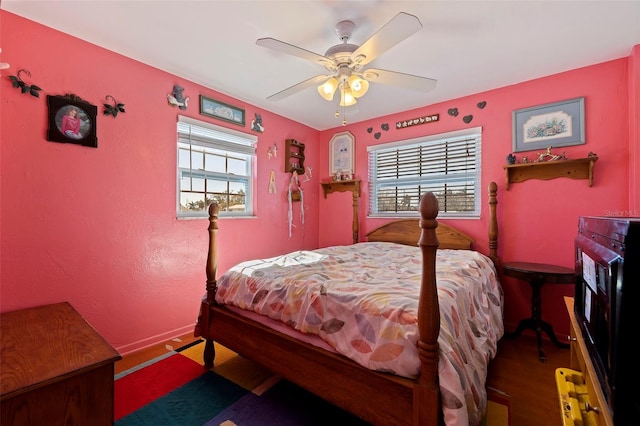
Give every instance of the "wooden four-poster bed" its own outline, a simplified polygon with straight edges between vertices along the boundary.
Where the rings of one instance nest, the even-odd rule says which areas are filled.
[[[480,410],[486,410],[485,390],[486,366],[495,353],[497,340],[502,336],[502,291],[497,282],[497,243],[498,231],[496,215],[497,186],[493,181],[489,186],[489,238],[488,257],[471,251],[472,238],[453,228],[437,221],[438,203],[434,194],[425,193],[420,204],[420,219],[404,219],[382,226],[367,234],[368,242],[352,245],[357,246],[391,241],[418,252],[418,280],[416,295],[417,314],[409,324],[416,327],[416,373],[407,377],[386,371],[387,367],[371,369],[334,350],[337,345],[333,340],[330,348],[298,339],[309,334],[276,329],[256,320],[257,314],[247,317],[236,308],[228,306],[224,300],[234,289],[220,288],[217,274],[217,257],[218,207],[214,204],[210,205],[209,244],[206,271],[207,275],[206,294],[201,303],[195,334],[206,339],[204,358],[205,368],[212,368],[215,356],[214,341],[267,368],[277,374],[373,424],[380,425],[396,425],[435,426],[443,423],[448,410],[458,409],[459,399],[442,390],[440,382],[444,363],[444,348],[454,353],[464,334],[476,339],[466,353],[454,354],[454,364],[460,357],[480,378],[473,392],[463,389],[472,385],[463,377],[461,389],[467,391],[466,400],[476,399]],[[467,303],[471,313],[456,311],[460,307],[442,309],[442,294],[455,290],[436,288],[436,280],[449,281],[436,275],[436,258],[453,255],[473,252],[476,260],[461,261],[465,276],[478,275],[476,269],[468,267],[484,261],[478,257],[485,257],[490,270],[479,273],[490,276],[491,293]],[[313,275],[322,282],[307,313],[326,309],[325,300],[331,297],[331,277],[325,281],[326,267]],[[351,339],[351,343],[358,340],[358,351],[386,355],[392,345],[366,346],[363,350],[362,339]],[[365,275],[376,277],[377,273],[364,267],[349,271],[350,278]],[[254,265],[241,268],[241,274],[260,277],[263,269]],[[472,352],[480,354],[482,368],[476,367],[468,358]],[[328,334],[326,324],[336,325],[335,317],[323,323],[321,333]],[[399,246],[385,246],[386,254],[401,250]],[[441,315],[447,335],[438,340],[441,329]],[[261,291],[251,297],[254,305],[257,298],[268,297]],[[487,314],[488,318],[476,321],[479,312]],[[387,318],[396,316],[394,312],[382,312]],[[477,421],[471,412],[468,422],[473,423]],[[332,257],[321,250],[319,257]],[[402,273],[406,273],[406,267],[396,268]],[[249,287],[258,285],[250,278]],[[460,299],[460,295],[452,295],[452,299]],[[495,324],[485,326],[491,319]],[[453,310],[454,320],[448,317]],[[485,375],[480,374],[475,370],[483,370]],[[288,319],[290,325],[298,322]],[[273,292],[283,291],[281,286]],[[457,364],[453,371],[461,368]]]

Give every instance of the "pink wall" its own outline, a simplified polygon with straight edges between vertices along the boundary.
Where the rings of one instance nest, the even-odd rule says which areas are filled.
[[[11,64],[0,80],[0,227],[1,237],[0,286],[0,312],[68,299],[118,351],[125,353],[191,330],[196,319],[199,298],[203,295],[208,221],[175,219],[175,122],[179,113],[225,126],[227,124],[198,115],[199,93],[245,108],[249,123],[256,111],[263,115],[266,131],[259,135],[257,219],[222,219],[220,234],[220,272],[242,259],[269,256],[291,250],[351,242],[351,195],[337,192],[324,199],[317,182],[328,175],[328,140],[345,127],[319,132],[219,93],[0,10],[2,60]],[[478,126],[483,126],[483,187],[493,180],[499,184],[500,253],[504,261],[515,260],[550,262],[572,267],[573,242],[578,215],[600,215],[631,208],[629,176],[635,176],[635,188],[640,187],[630,155],[639,156],[630,138],[638,138],[638,95],[628,96],[640,83],[636,72],[640,66],[637,46],[630,57],[353,125],[346,126],[356,137],[356,175],[366,182],[367,145]],[[511,148],[511,110],[580,96],[586,97],[587,145],[566,148],[569,158],[580,158],[592,151],[599,155],[593,188],[583,180],[526,181],[505,192],[503,164]],[[71,92],[98,106],[98,149],[46,142],[47,115],[46,94],[59,95]],[[306,143],[307,162],[314,170],[313,182],[305,183],[305,225],[300,225],[296,204],[293,237],[288,239],[286,194],[288,176],[283,171],[282,148],[277,159],[267,159],[266,147],[292,137]],[[513,327],[521,317],[528,316],[530,291],[522,284],[504,278],[507,327]],[[573,293],[572,286],[544,287],[544,315],[560,334],[569,330],[561,295]],[[39,99],[13,89],[7,77],[21,68],[27,68],[33,76],[24,80],[44,88]],[[480,220],[455,220],[455,224],[476,237],[480,250],[486,247],[487,209]],[[178,83],[192,99],[186,112],[167,106],[165,95]],[[396,121],[439,112],[441,122],[395,131]],[[364,183],[360,209],[361,237],[384,220],[366,219],[368,190]],[[100,115],[106,94],[125,104],[127,112],[115,118]],[[271,169],[276,171],[279,192],[270,195],[266,189]],[[384,122],[392,128],[377,140],[366,129],[379,129]],[[449,107],[457,107],[461,113],[456,119],[445,114]],[[59,51],[75,52],[70,60],[61,61]],[[471,124],[462,123],[462,115],[474,114]],[[475,105],[482,100],[488,103],[482,111]],[[227,126],[251,133],[249,127]]]
[[[221,271],[242,259],[275,255],[287,251],[317,246],[319,184],[316,179],[303,185],[305,193],[305,225],[299,224],[299,205],[295,205],[293,238],[288,237],[286,190],[288,176],[284,171],[284,140],[291,137],[305,143],[309,166],[317,170],[318,131],[205,88],[1,10],[2,60],[12,66],[3,72],[0,83],[1,97],[1,288],[0,311],[4,311],[67,300],[116,348],[124,353],[191,330],[197,318],[200,297],[204,294],[208,220],[176,220],[176,118],[178,113],[250,133],[250,122],[256,112],[262,115],[266,130],[258,136],[257,219],[222,219],[219,236],[222,251],[219,266]],[[61,95],[72,93],[99,107],[97,121],[98,149],[47,141],[47,95]],[[199,115],[199,93],[245,108],[248,125],[242,127]],[[31,79],[22,74],[27,83],[39,85],[43,90],[39,99],[13,88],[8,77],[23,68],[30,71]],[[186,112],[167,105],[166,97],[175,83],[183,86],[191,101]],[[101,115],[106,94],[125,104],[126,113],[114,117]],[[276,171],[278,192],[270,195],[267,189],[271,169]],[[267,159],[267,146],[276,143],[281,150],[277,158]]]
[[[640,45],[635,45],[629,58],[629,92],[630,96],[629,103],[629,166],[630,170],[629,179],[630,183],[629,198],[629,208],[632,214],[636,216],[640,216],[640,117]]]
[[[367,178],[367,146],[404,139],[478,126],[482,126],[482,187],[486,189],[491,180],[498,183],[498,211],[500,227],[499,253],[503,261],[525,261],[556,264],[573,269],[573,247],[579,215],[608,215],[630,211],[630,192],[629,93],[633,86],[629,84],[629,59],[616,60],[446,102],[349,126],[356,139],[356,176],[365,182]],[[515,109],[585,96],[586,144],[563,148],[569,158],[584,158],[591,151],[598,153],[593,187],[588,187],[588,181],[563,178],[547,181],[532,180],[511,185],[509,190],[505,190],[505,157],[512,149],[511,113]],[[327,200],[320,200],[320,226],[323,230],[319,238],[320,245],[324,246],[348,240],[344,233],[350,229],[350,200],[345,193],[340,200],[331,194]],[[557,334],[569,334],[568,318],[562,296],[573,295],[573,285],[547,285],[543,290],[543,318],[552,323]],[[530,315],[530,290],[527,285],[507,277],[502,277],[505,293],[505,320],[507,329],[513,329],[519,320]],[[449,220],[476,238],[476,248],[488,253],[487,221],[488,213],[486,190],[483,191],[481,220]],[[369,191],[365,184],[360,202],[361,237],[385,221],[381,219],[367,219]],[[441,115],[438,122],[396,130],[395,122],[436,113]],[[320,174],[326,176],[328,172],[328,148],[320,150]],[[337,128],[322,132],[321,144],[326,147],[332,135],[345,129]],[[447,114],[447,109],[457,107],[461,114],[454,118]],[[472,114],[474,118],[468,125],[463,122],[462,116]],[[484,109],[478,109],[477,104],[482,101],[488,102]],[[383,123],[389,124],[389,132],[380,130]],[[376,132],[382,133],[380,139],[373,138]]]

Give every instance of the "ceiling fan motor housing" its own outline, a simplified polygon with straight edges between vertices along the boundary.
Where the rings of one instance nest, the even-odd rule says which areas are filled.
[[[343,44],[339,44],[331,47],[326,51],[325,56],[333,61],[333,64],[326,63],[324,67],[330,71],[334,72],[342,65],[352,66],[353,62],[351,59],[351,54],[358,49],[359,46],[353,44],[345,43]]]
[[[344,20],[337,23],[335,31],[341,41],[346,44],[349,39],[350,39],[353,32],[356,26],[355,23],[349,20]]]

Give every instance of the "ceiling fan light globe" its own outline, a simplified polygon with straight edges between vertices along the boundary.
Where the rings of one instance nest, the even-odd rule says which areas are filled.
[[[363,96],[368,90],[369,86],[369,82],[353,74],[349,79],[349,85],[355,98],[359,98]]]
[[[340,101],[340,106],[351,106],[357,103],[356,97],[354,95],[351,89],[352,88],[347,87],[347,88],[342,90]]]
[[[318,92],[324,99],[328,101],[332,101],[338,86],[338,80],[334,77],[332,77],[324,83],[317,87]]]

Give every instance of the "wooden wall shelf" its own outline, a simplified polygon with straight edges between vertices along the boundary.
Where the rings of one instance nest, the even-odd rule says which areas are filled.
[[[561,177],[566,177],[574,179],[588,179],[590,188],[593,183],[593,172],[594,164],[598,159],[597,155],[585,158],[569,160],[560,160],[541,162],[522,163],[503,166],[506,173],[506,189],[508,190],[511,183],[516,183],[525,181],[531,179],[549,180]]]
[[[285,172],[290,173],[295,171],[300,175],[305,174],[305,168],[304,163],[305,157],[304,152],[305,148],[305,144],[299,142],[294,139],[285,139]]]
[[[351,191],[353,195],[353,221],[352,223],[353,239],[354,244],[358,242],[359,236],[359,231],[358,208],[360,193],[360,180],[351,180],[347,181],[320,182],[323,190],[324,198],[327,198],[327,195],[334,192],[344,192]]]

